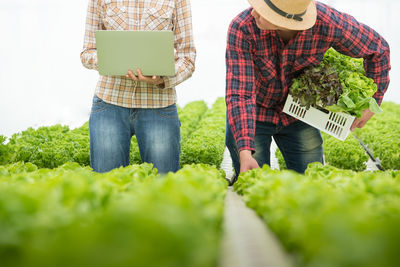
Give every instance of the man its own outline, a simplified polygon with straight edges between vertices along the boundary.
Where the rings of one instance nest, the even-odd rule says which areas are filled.
[[[90,0],[87,15],[84,48],[81,54],[81,61],[86,68],[97,70],[97,56],[95,38],[95,30],[173,30],[174,36],[176,75],[172,77],[143,76],[140,70],[127,70],[126,76],[100,76],[95,92],[89,122],[91,167],[97,172],[106,172],[114,168],[129,165],[131,137],[135,134],[137,138],[141,158],[143,162],[153,163],[160,173],[173,172],[178,170],[180,165],[180,124],[177,112],[175,86],[179,84],[191,76],[194,70],[196,52],[193,41],[190,3],[189,0],[130,0],[126,1],[114,0]],[[133,71],[138,71],[136,76]]]
[[[248,0],[252,7],[240,13],[231,23],[228,32],[226,59],[227,70],[226,83],[227,123],[226,144],[231,154],[236,174],[234,181],[239,173],[270,163],[270,151],[271,137],[273,137],[284,157],[287,167],[303,174],[309,162],[323,162],[322,139],[318,130],[282,112],[283,107],[293,78],[300,74],[307,67],[319,64],[322,60],[325,52],[331,47],[344,54],[354,57],[364,58],[364,64],[367,76],[374,79],[378,86],[378,90],[374,96],[379,105],[389,84],[389,47],[386,41],[371,28],[358,22],[348,14],[342,13],[324,4],[308,0]],[[365,110],[362,117],[354,121],[351,130],[362,127],[374,114],[369,110]]]

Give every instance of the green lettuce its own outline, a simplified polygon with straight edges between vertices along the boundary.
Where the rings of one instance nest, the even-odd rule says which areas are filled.
[[[311,106],[321,106],[333,112],[344,112],[357,117],[361,117],[364,110],[369,108],[373,113],[378,113],[382,112],[373,96],[377,90],[377,86],[373,79],[366,76],[363,66],[363,59],[358,58],[354,58],[341,54],[331,47],[325,54],[322,62],[318,65],[305,70],[303,74],[293,80],[290,92],[294,99],[300,102],[301,105],[307,108]]]

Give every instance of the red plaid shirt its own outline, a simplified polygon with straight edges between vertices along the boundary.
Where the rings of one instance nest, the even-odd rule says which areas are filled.
[[[310,29],[301,31],[286,44],[274,30],[260,30],[251,14],[252,8],[248,9],[239,14],[231,23],[228,31],[226,57],[226,98],[229,124],[235,137],[239,151],[244,150],[250,150],[255,151],[254,138],[256,121],[269,122],[275,124],[281,123],[285,126],[297,120],[282,111],[293,78],[297,76],[305,67],[320,64],[326,51],[331,47],[342,53],[352,57],[364,58],[364,65],[367,76],[373,78],[377,84],[378,90],[374,97],[380,105],[389,83],[390,60],[389,55],[390,51],[387,43],[379,34],[369,27],[356,21],[352,16],[338,11],[324,4],[317,2],[317,17],[316,24]]]

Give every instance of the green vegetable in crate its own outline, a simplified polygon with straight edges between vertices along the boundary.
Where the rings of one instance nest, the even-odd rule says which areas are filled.
[[[296,79],[294,79],[291,89],[291,94],[296,101],[299,101],[302,106],[306,106],[307,110],[311,106],[315,104],[322,107],[335,105],[343,91],[343,87],[339,81],[339,78],[336,69],[327,64],[322,64],[313,68],[309,68],[305,70],[303,75]]]
[[[331,47],[326,53],[323,60],[319,65],[305,70],[303,74],[293,80],[290,92],[295,101],[299,101],[301,105],[308,108],[315,105],[324,107],[333,112],[344,112],[360,118],[364,109],[369,109],[374,113],[379,113],[382,111],[372,96],[377,92],[377,86],[371,78],[366,77],[362,59],[353,58],[339,53]]]

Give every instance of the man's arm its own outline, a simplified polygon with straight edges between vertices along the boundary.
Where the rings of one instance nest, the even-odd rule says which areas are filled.
[[[195,66],[196,50],[194,44],[192,28],[192,18],[190,2],[189,0],[177,0],[176,3],[176,8],[175,17],[173,18],[174,28],[174,36],[175,58],[175,65],[176,75],[172,77],[163,77],[165,89],[166,88],[174,87],[190,77],[195,70]]]
[[[364,59],[364,67],[366,72],[366,76],[373,79],[377,85],[378,89],[374,96],[374,97],[379,105],[382,103],[383,96],[387,89],[389,84],[390,56],[390,49],[388,44],[385,39],[374,30],[368,26],[359,22],[349,15],[342,13],[338,13],[339,18],[337,23],[337,27],[341,34],[337,38],[332,46],[338,51],[342,53],[350,56]]]
[[[336,50],[347,55],[364,59],[364,67],[366,72],[366,76],[373,79],[377,85],[377,91],[373,96],[378,104],[379,106],[382,101],[389,84],[390,56],[390,49],[388,44],[382,36],[381,36],[374,30],[368,26],[358,22],[352,16],[345,14],[339,14],[339,21],[337,26],[341,33],[335,44],[333,46]],[[351,128],[352,131],[356,128],[362,128],[373,115],[373,113],[369,109],[365,109],[361,118],[356,118]]]
[[[255,78],[253,56],[251,52],[252,46],[237,22],[233,21],[230,26],[228,32],[226,56],[226,99],[228,119],[229,123],[236,141],[240,157],[241,165],[241,172],[254,168],[259,166],[251,155],[255,150],[254,137],[255,133],[256,111],[255,105],[256,101]]]
[[[89,3],[87,12],[85,33],[84,40],[83,50],[80,55],[81,61],[85,68],[98,70],[97,59],[97,52],[96,47],[95,36],[96,30],[101,30],[102,27],[101,22],[100,12],[101,4],[101,0],[90,0]]]

